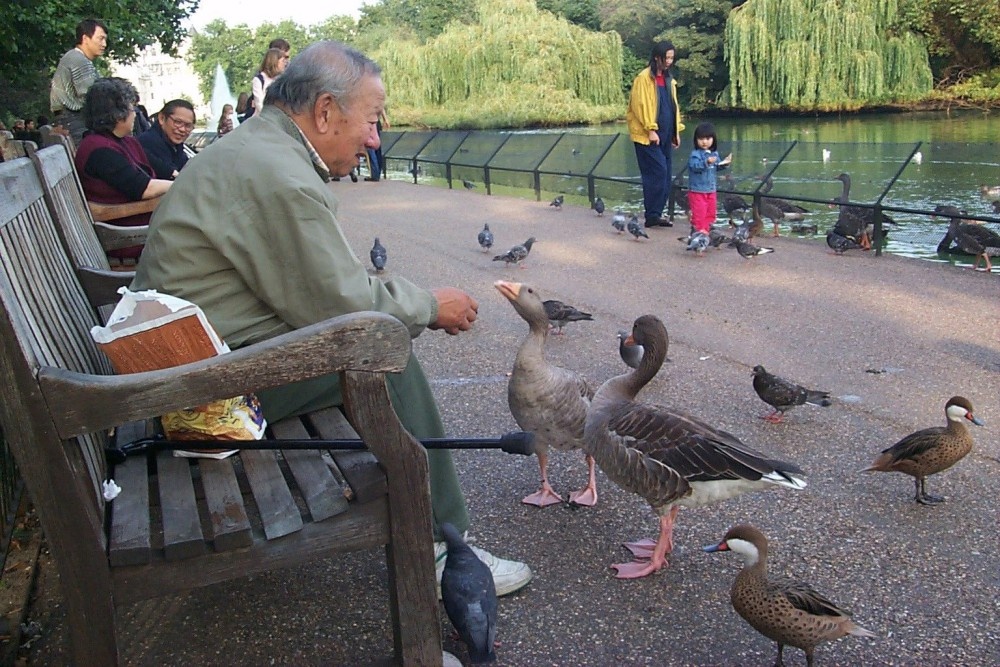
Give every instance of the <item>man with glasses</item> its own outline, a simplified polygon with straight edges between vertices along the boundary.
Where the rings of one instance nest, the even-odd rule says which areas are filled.
[[[148,130],[140,135],[139,139],[156,173],[157,178],[173,180],[194,153],[185,143],[194,128],[196,117],[193,105],[189,101],[182,99],[175,99],[166,103],[156,118],[157,122]]]

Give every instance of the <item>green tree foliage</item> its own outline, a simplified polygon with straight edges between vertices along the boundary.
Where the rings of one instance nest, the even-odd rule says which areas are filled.
[[[676,46],[676,77],[681,85],[679,93],[682,102],[692,109],[703,109],[715,103],[716,99],[728,83],[728,74],[724,57],[724,38],[726,22],[733,5],[732,0],[686,0],[680,2],[660,37],[669,39]]]
[[[653,44],[660,39],[665,27],[670,25],[671,16],[677,11],[677,0],[604,0],[599,7],[602,30],[613,30],[621,36],[623,44],[644,62],[648,61]]]
[[[470,24],[475,18],[475,5],[467,0],[382,0],[377,4],[362,6],[358,29],[365,33],[371,28],[378,26],[408,29],[421,43],[442,33],[448,24],[454,21]]]
[[[393,120],[405,124],[473,128],[597,122],[620,118],[624,104],[620,88],[622,45],[617,33],[593,33],[546,12],[539,12],[531,0],[481,0],[477,7],[478,21],[471,25],[452,23],[442,34],[422,45],[398,41],[386,43],[371,55],[382,65]]]
[[[224,20],[218,19],[211,22],[201,31],[193,34],[187,58],[199,79],[200,90],[205,99],[210,98],[217,63],[221,64],[234,94],[238,96],[239,92],[250,90],[253,76],[258,72],[270,41],[278,36],[286,39],[292,45],[292,53],[317,38],[315,34],[289,20],[276,24],[265,23],[253,30],[243,23],[230,28]],[[331,24],[330,19],[313,30],[330,29],[339,24]]]
[[[599,5],[598,0],[536,0],[536,5],[539,10],[549,11],[558,16],[572,23],[593,31],[601,31],[601,20],[598,9]]]
[[[994,1],[970,0],[900,0],[902,19],[909,26],[926,36],[932,67],[936,78],[945,85],[960,82],[967,77],[992,66],[1000,65],[1000,3]]]
[[[924,38],[898,25],[898,0],[750,0],[732,12],[726,28],[726,57],[729,64],[730,84],[728,100],[732,106],[761,111],[781,109],[826,111],[859,109],[865,106],[920,99],[931,91],[933,82]]]

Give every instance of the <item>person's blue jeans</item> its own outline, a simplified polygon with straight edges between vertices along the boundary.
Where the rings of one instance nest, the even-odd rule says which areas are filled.
[[[380,180],[382,170],[382,166],[379,160],[378,152],[373,149],[370,148],[366,149],[369,168],[369,179],[376,181]]]
[[[672,147],[669,142],[661,141],[660,144],[643,145],[638,143],[634,143],[638,166],[640,171],[644,197],[645,217],[647,221],[662,218],[667,202],[672,180],[671,161]]]

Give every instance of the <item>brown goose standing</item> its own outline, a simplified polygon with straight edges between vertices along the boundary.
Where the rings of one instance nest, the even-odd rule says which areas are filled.
[[[645,351],[637,369],[606,381],[596,393],[588,410],[584,435],[586,447],[606,474],[621,487],[642,496],[659,516],[660,532],[656,543],[649,540],[626,544],[639,561],[612,565],[619,578],[638,578],[659,570],[666,564],[665,555],[673,548],[672,535],[674,521],[680,505],[695,507],[720,501],[746,492],[779,486],[801,490],[806,483],[793,473],[802,473],[797,466],[769,458],[745,445],[735,436],[688,415],[665,407],[635,402],[635,395],[659,372],[668,348],[668,334],[662,322],[652,314],[636,319],[628,342],[643,345]]]
[[[840,205],[840,212],[834,230],[839,235],[850,239],[858,243],[865,249],[870,249],[871,245],[870,238],[874,228],[875,210],[860,206],[849,205],[851,181],[849,174],[842,173],[836,178],[842,182],[842,193],[837,199]],[[883,214],[882,216],[883,224],[895,224],[891,218]]]
[[[547,363],[544,354],[544,346],[548,331],[548,318],[541,298],[532,287],[519,283],[496,281],[493,286],[511,303],[515,310],[529,325],[529,332],[518,350],[508,385],[508,403],[514,418],[522,430],[534,433],[536,450],[541,474],[541,485],[538,491],[525,497],[522,502],[542,507],[562,502],[562,497],[553,490],[547,479],[547,462],[549,446],[561,451],[582,448],[584,420],[593,394],[585,379],[576,373]],[[579,505],[592,506],[597,502],[595,463],[590,454],[585,454],[589,472],[588,484],[583,490],[571,492],[569,502]]]
[[[781,198],[775,197],[763,197],[761,201],[765,201],[781,210],[784,214],[784,219],[791,221],[800,221],[804,219],[804,215],[810,211],[803,207]],[[769,176],[765,181],[760,190],[761,194],[769,194],[773,187],[773,179]]]
[[[933,427],[911,433],[881,453],[872,465],[863,471],[897,471],[913,476],[915,480],[915,499],[917,503],[928,505],[943,502],[944,498],[927,494],[925,490],[925,481],[927,476],[946,470],[966,456],[972,449],[974,439],[963,422],[967,420],[982,427],[985,423],[974,416],[972,403],[964,397],[954,396],[947,401],[945,408],[947,423],[946,427]]]
[[[876,637],[874,633],[855,624],[849,614],[805,584],[786,578],[767,578],[768,543],[765,535],[750,525],[739,525],[730,529],[718,545],[704,547],[705,552],[732,551],[742,556],[744,567],[731,587],[731,602],[738,614],[759,632],[778,643],[778,657],[776,665],[781,665],[784,645],[794,646],[805,651],[808,667],[814,664],[813,651],[818,644],[850,635],[865,637]]]
[[[951,217],[948,234],[956,243],[962,251],[975,256],[974,270],[978,270],[979,261],[984,260],[986,272],[992,271],[991,256],[1000,256],[1000,235],[988,228],[980,225],[964,223],[957,217]]]

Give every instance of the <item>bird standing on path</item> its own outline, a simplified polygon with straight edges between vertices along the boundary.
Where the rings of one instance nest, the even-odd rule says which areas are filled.
[[[511,304],[520,317],[528,323],[530,330],[518,350],[508,385],[508,406],[521,430],[533,433],[541,478],[541,486],[537,491],[523,498],[522,503],[544,507],[562,502],[563,498],[553,490],[547,479],[548,454],[550,447],[562,451],[583,449],[583,434],[584,422],[593,392],[583,377],[572,371],[554,365],[545,360],[544,347],[548,332],[548,318],[541,298],[533,288],[525,284],[497,281],[493,285]],[[595,459],[584,449],[588,472],[588,483],[583,489],[570,493],[569,500],[574,505],[594,506],[597,501]]]
[[[711,241],[709,235],[703,232],[697,232],[691,236],[686,247],[686,251],[692,251],[696,252],[696,256],[700,257],[704,255],[705,250],[709,247]]]
[[[770,373],[761,365],[757,365],[752,369],[753,381],[753,387],[758,396],[766,403],[772,406],[773,410],[770,414],[760,417],[772,423],[781,423],[785,412],[795,406],[806,404],[823,407],[827,407],[832,404],[829,393],[824,391],[810,390]]]
[[[505,261],[505,266],[509,266],[512,262],[521,268],[524,268],[523,261],[528,256],[536,237],[531,237],[522,244],[515,245],[505,254],[494,256],[492,261]]]
[[[585,321],[593,321],[592,314],[581,311],[574,307],[557,300],[546,300],[543,303],[550,325],[554,328],[553,335],[563,335],[562,329],[565,324],[570,322]]]
[[[719,544],[703,547],[707,553],[730,551],[742,557],[744,566],[731,587],[731,603],[739,615],[760,633],[778,644],[778,657],[776,665],[781,665],[784,645],[796,646],[805,652],[808,666],[813,667],[815,647],[822,642],[835,640],[848,635],[871,638],[876,637],[874,633],[855,624],[848,613],[804,583],[782,577],[768,577],[767,570],[768,543],[764,534],[750,525],[737,525],[730,529]]]
[[[635,241],[638,241],[640,237],[649,239],[649,236],[645,233],[640,224],[636,214],[633,213],[627,224],[627,231],[633,236]]]
[[[385,247],[380,242],[378,237],[375,237],[373,246],[370,252],[370,256],[371,262],[377,272],[381,272],[384,271],[387,259],[387,252]]]
[[[549,206],[554,207],[561,211],[562,206],[564,202],[564,195],[558,195],[550,202]]]
[[[744,241],[734,238],[733,242],[740,256],[749,259],[761,254],[765,254],[774,252],[774,248],[762,247],[758,247],[746,241]]]
[[[451,523],[442,523],[439,527],[447,545],[447,554],[441,578],[441,588],[442,600],[448,617],[461,639],[467,646],[471,664],[494,663],[497,658],[494,648],[498,610],[498,600],[494,580],[489,568],[464,541],[456,528]]]
[[[592,208],[596,213],[598,217],[602,217],[606,209],[605,203],[601,197],[597,196],[592,204]]]
[[[858,249],[863,249],[862,245],[850,238],[841,235],[834,230],[830,230],[827,234],[826,238],[828,247],[834,250],[835,255],[843,255],[847,250]]]
[[[464,179],[463,178],[462,182],[465,189],[470,190],[477,188],[476,184],[468,180]]]
[[[942,503],[945,498],[926,494],[925,481],[927,476],[946,470],[966,456],[973,448],[973,437],[965,425],[965,420],[982,427],[985,423],[974,416],[972,403],[964,397],[954,396],[946,402],[945,411],[948,424],[944,427],[934,427],[917,431],[908,435],[890,447],[882,451],[873,464],[864,471],[896,471],[913,476],[915,480],[915,499],[917,503],[926,505]]]
[[[618,234],[622,234],[625,231],[627,223],[627,219],[624,213],[620,209],[616,209],[611,221],[612,227],[616,230]]]
[[[479,233],[477,239],[480,246],[484,252],[488,252],[491,248],[494,242],[494,237],[487,222]]]
[[[694,417],[667,407],[636,402],[635,396],[657,373],[663,364],[669,345],[669,338],[664,324],[654,315],[643,315],[635,321],[627,343],[638,343],[644,347],[643,359],[635,370],[608,380],[596,392],[587,413],[584,432],[585,447],[608,477],[622,488],[643,497],[659,517],[660,531],[657,541],[645,540],[625,544],[636,558],[635,562],[612,565],[619,578],[637,578],[649,575],[666,565],[666,556],[673,548],[673,526],[680,506],[695,507],[714,503],[752,491],[778,487],[801,489],[806,485],[797,466],[770,458],[748,447],[735,436]]]

